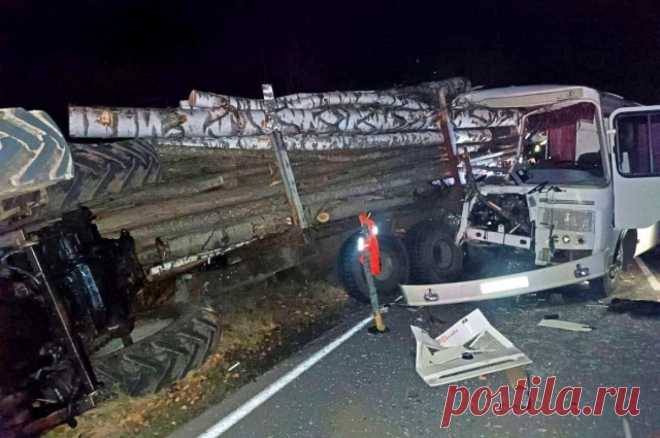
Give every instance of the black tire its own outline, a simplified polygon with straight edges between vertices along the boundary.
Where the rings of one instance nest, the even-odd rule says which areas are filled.
[[[188,304],[179,304],[155,310],[141,319],[150,318],[156,322],[162,320],[170,324],[155,333],[119,350],[105,353],[103,349],[92,357],[92,363],[98,378],[108,390],[118,389],[132,396],[154,393],[184,377],[188,373],[202,364],[213,351],[218,341],[221,330],[218,314],[210,308],[196,306]]]
[[[131,140],[112,143],[92,144],[70,144],[75,170],[74,179],[54,186],[48,189],[48,212],[59,213],[77,208],[81,203],[110,197],[128,190],[139,188],[146,184],[158,181],[160,174],[160,161],[157,151],[151,142],[144,140]]]
[[[408,283],[410,268],[408,257],[404,246],[400,239],[391,235],[378,236],[381,258],[382,274],[373,279],[380,298],[388,303],[398,295],[400,284]],[[357,243],[360,233],[356,233],[347,239],[341,247],[338,263],[338,275],[345,289],[350,296],[359,302],[366,303],[370,301],[368,288],[359,258],[359,254],[357,250]]]
[[[618,242],[612,262],[608,268],[607,274],[601,277],[589,281],[589,286],[593,292],[605,297],[609,297],[615,293],[619,286],[620,274],[625,265],[625,248],[624,239]]]
[[[606,297],[612,296],[618,287],[618,277],[611,278],[609,274],[589,281],[589,286],[593,292],[601,296]]]
[[[447,232],[447,228],[440,223],[428,222],[415,227],[407,246],[411,263],[411,275],[415,281],[424,284],[440,283],[455,280],[463,273],[463,251],[455,244],[452,236]]]
[[[27,394],[19,392],[8,394],[0,393],[0,436],[4,438],[18,438],[25,437],[25,428],[29,425],[32,420],[30,409],[31,401]]]

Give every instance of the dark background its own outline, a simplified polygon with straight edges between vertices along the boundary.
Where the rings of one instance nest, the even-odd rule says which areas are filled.
[[[260,83],[273,82],[276,95],[302,91],[375,88],[462,75],[470,77],[474,83],[490,86],[535,83],[560,83],[583,84],[617,93],[644,103],[660,102],[660,25],[657,1],[576,1],[438,0],[431,2],[395,1],[368,2],[318,1],[295,2],[277,1],[202,0],[194,1],[120,0],[54,1],[0,0],[0,107],[17,106],[46,109],[64,129],[67,103],[138,106],[174,106],[194,88],[242,96],[260,97]]]

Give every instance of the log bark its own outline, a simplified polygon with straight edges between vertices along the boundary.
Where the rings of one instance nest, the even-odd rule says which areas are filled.
[[[367,91],[340,91],[317,93],[299,93],[274,99],[274,108],[279,109],[285,108],[294,109],[315,109],[328,106],[349,105],[379,105],[405,109],[422,110],[429,109],[432,105],[414,96],[408,95],[396,90],[389,90],[378,91],[371,90]],[[187,101],[188,107],[199,108],[231,108],[244,111],[267,110],[265,101],[261,99],[250,99],[230,96],[196,90],[192,90]],[[185,107],[182,100],[181,107]]]
[[[121,206],[136,205],[156,202],[168,199],[192,195],[208,191],[222,187],[227,187],[227,180],[223,174],[213,174],[211,175],[204,175],[187,179],[184,181],[177,181],[146,186],[139,191],[119,194],[114,200],[113,197],[92,200],[84,205],[98,211],[115,209]]]
[[[414,199],[412,195],[395,197],[385,199],[372,196],[365,196],[352,198],[329,204],[325,203],[321,205],[310,205],[308,208],[308,213],[311,219],[309,223],[316,224],[323,224],[357,216],[360,212],[367,211],[371,211],[376,212],[398,207],[412,203]]]
[[[419,110],[428,109],[435,104],[435,93],[441,89],[446,89],[448,94],[452,97],[465,91],[470,87],[469,81],[463,78],[451,78],[444,81],[422,83],[416,86],[404,87],[386,90],[336,91],[316,93],[301,93],[275,98],[272,104],[274,108],[313,109],[329,106],[346,105],[379,105],[407,109]],[[229,107],[239,110],[264,110],[266,106],[263,99],[248,99],[201,91],[192,90],[187,101],[187,106],[204,108],[223,107]]]
[[[439,147],[436,143],[425,145],[398,145],[394,145],[390,148],[359,149],[315,150],[290,150],[288,153],[291,161],[308,163],[314,161],[331,161],[338,162],[343,161],[370,160],[376,157],[380,158],[405,154],[413,154],[420,150]],[[227,149],[217,148],[190,147],[174,145],[170,143],[173,139],[159,139],[151,140],[156,142],[159,153],[165,162],[175,162],[179,160],[198,160],[202,158],[216,159],[255,160],[274,160],[273,152],[268,150]]]
[[[453,111],[452,120],[454,126],[458,129],[490,128],[497,127],[517,127],[520,117],[520,111],[509,109],[501,109],[473,108]]]
[[[182,199],[167,200],[159,203],[146,205],[110,212],[99,212],[96,222],[100,229],[107,233],[119,231],[123,228],[130,229],[155,223],[170,219],[174,217],[190,215],[223,207],[229,207],[248,202],[266,198],[284,193],[281,187],[276,186],[272,187],[248,187],[231,190],[224,193],[216,191],[199,194]]]
[[[441,133],[432,126],[428,126],[420,131],[383,133],[357,134],[327,134],[309,133],[284,135],[283,137],[287,150],[320,151],[328,150],[347,149],[394,148],[404,146],[419,146],[438,145],[444,143],[444,139]],[[192,148],[205,148],[235,150],[271,150],[270,137],[266,135],[244,136],[238,135],[215,138],[211,137],[195,137],[156,139],[157,144],[161,147],[174,146]]]
[[[226,247],[290,230],[293,225],[292,217],[288,216],[288,208],[278,211],[255,215],[224,223],[208,224],[203,228],[196,229],[186,233],[167,236],[158,236],[157,244],[152,241],[142,241],[138,246],[140,260],[144,263],[150,263],[163,262],[196,253],[213,249]],[[411,188],[409,194],[388,198],[372,196],[365,196],[339,200],[329,204],[310,205],[307,209],[313,224],[320,225],[326,223],[319,219],[321,213],[327,214],[329,221],[336,221],[356,216],[360,211],[382,211],[407,205],[414,202]]]
[[[306,180],[302,180],[298,183],[298,187],[301,193],[311,193],[332,185],[343,182],[352,182],[361,176],[370,175],[376,175],[393,174],[397,172],[408,170],[421,162],[426,166],[433,165],[436,176],[439,179],[443,174],[441,170],[442,165],[437,156],[429,155],[424,161],[420,161],[403,158],[378,161],[360,165],[359,163],[345,168],[342,172],[324,172],[319,169],[316,178],[310,178]]]
[[[246,203],[229,208],[221,208],[191,215],[179,216],[169,220],[131,229],[131,235],[137,241],[148,242],[152,244],[156,237],[165,236],[184,235],[193,231],[211,226],[234,222],[238,220],[281,211],[283,217],[290,213],[284,194],[280,196]]]
[[[374,106],[364,107],[348,106],[318,110],[284,109],[277,110],[269,117],[265,111],[258,110],[250,111],[229,110],[220,108],[183,110],[179,108],[169,108],[165,109],[147,108],[80,107],[72,105],[69,109],[69,132],[72,137],[88,138],[202,137],[252,136],[267,135],[272,132],[271,126],[277,126],[284,135],[293,135],[305,132],[324,133],[348,133],[359,134],[435,130],[438,112],[433,110],[420,110],[394,109]],[[310,146],[313,151],[318,146]]]
[[[70,131],[73,136],[102,137],[150,137],[149,143],[157,145],[164,169],[164,183],[103,205],[91,204],[98,217],[97,224],[104,235],[116,233],[125,228],[131,230],[144,265],[230,248],[274,234],[296,230],[273,157],[270,135],[274,127],[283,133],[306,214],[317,231],[343,223],[363,210],[382,211],[405,208],[435,189],[428,183],[446,174],[447,146],[438,125],[440,110],[446,110],[438,97],[441,91],[451,96],[466,89],[466,81],[456,80],[383,91],[307,93],[281,97],[269,102],[198,92],[192,93],[190,100],[173,109],[71,107]],[[514,115],[498,111],[469,110],[458,116],[459,151],[469,151],[471,155],[484,156],[502,145],[502,132],[509,132]],[[227,188],[228,179],[237,187]]]
[[[219,190],[179,199],[174,199],[120,210],[96,212],[98,217],[97,224],[104,234],[116,233],[125,228],[130,229],[137,240],[151,240],[156,237],[183,233],[221,223],[262,213],[279,211],[282,216],[288,217],[290,213],[283,193],[282,186],[268,187],[248,187],[227,191]],[[365,176],[364,169],[355,169],[315,185],[321,189],[310,193],[303,192],[302,200],[304,205],[312,205],[314,209],[322,204],[346,198],[393,190],[408,185],[427,182],[439,176],[438,168],[434,163],[425,162],[424,166],[418,167],[411,171],[409,167],[393,168],[389,172],[375,173],[375,176]],[[319,176],[312,175],[307,179],[301,180],[301,186],[310,187]],[[399,159],[395,162],[404,165],[406,160]]]
[[[288,207],[281,210],[237,219],[231,222],[208,224],[203,228],[196,229],[183,235],[178,234],[170,236],[158,236],[157,244],[147,241],[140,242],[139,249],[139,256],[141,261],[148,264],[167,261],[199,252],[230,246],[290,230],[293,225],[291,217],[287,215]],[[327,222],[319,219],[322,213],[328,216],[328,221],[333,222],[356,216],[360,211],[382,211],[408,205],[414,202],[413,190],[414,184],[408,184],[408,193],[398,196],[384,198],[371,195],[343,199],[323,204],[309,205],[306,209],[312,223],[320,226]]]
[[[148,264],[170,260],[205,251],[234,245],[243,242],[273,234],[279,234],[289,229],[293,226],[290,218],[285,218],[276,214],[255,217],[248,221],[228,225],[218,226],[210,230],[203,230],[181,236],[167,237],[160,238],[158,244],[144,249],[138,252],[138,256],[141,262]]]
[[[428,166],[424,168],[416,168],[416,169],[378,177],[368,177],[354,180],[335,185],[330,185],[326,190],[307,194],[302,196],[303,201],[303,205],[334,201],[346,198],[382,192],[421,181],[428,181],[439,177],[436,166]]]

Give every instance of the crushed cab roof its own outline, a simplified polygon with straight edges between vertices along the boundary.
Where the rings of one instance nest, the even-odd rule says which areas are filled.
[[[598,91],[594,89],[582,86],[550,85],[530,85],[528,86],[516,86],[488,89],[481,89],[462,94],[455,99],[455,106],[462,106],[473,105],[484,106],[494,108],[521,108],[539,106],[553,104],[561,101],[572,100],[590,100],[598,102],[600,95]]]

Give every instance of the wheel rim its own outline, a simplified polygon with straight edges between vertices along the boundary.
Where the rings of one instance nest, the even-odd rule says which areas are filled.
[[[161,331],[169,326],[174,322],[175,318],[150,318],[139,321],[139,322],[131,333],[131,338],[133,342],[138,342]],[[103,356],[120,350],[125,347],[121,339],[114,338],[94,353],[95,357]]]
[[[451,267],[452,261],[452,248],[445,240],[441,240],[436,242],[433,246],[433,258],[436,266],[441,269],[447,269]]]
[[[610,280],[614,280],[619,275],[623,268],[623,251],[619,247],[613,261],[608,270],[608,275]]]

